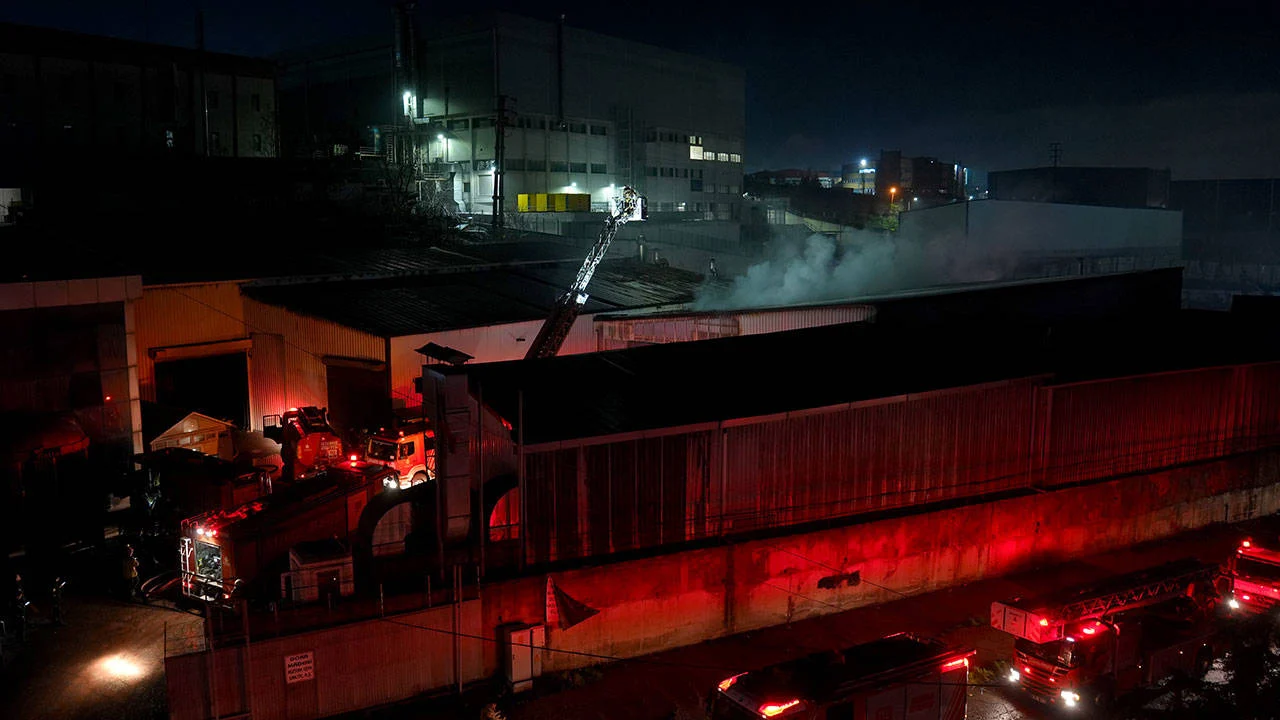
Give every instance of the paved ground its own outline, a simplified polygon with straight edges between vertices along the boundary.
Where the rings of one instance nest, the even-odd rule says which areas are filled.
[[[512,720],[550,720],[554,718],[623,718],[641,720],[702,717],[700,706],[709,689],[726,676],[840,644],[864,642],[899,630],[937,636],[978,649],[977,668],[1012,655],[1012,638],[988,627],[990,601],[1021,594],[1035,594],[1187,556],[1219,561],[1227,557],[1244,531],[1259,534],[1258,522],[1236,527],[1215,527],[1119,552],[1074,561],[1007,578],[979,582],[954,589],[753,632],[577,673],[576,680],[581,686],[532,697],[506,704],[505,713]],[[1043,711],[1016,698],[1006,698],[997,678],[991,688],[973,688],[968,718],[975,720],[1007,720],[1044,717]]]
[[[66,601],[66,626],[51,625],[46,613],[38,613],[25,645],[5,647],[5,668],[0,682],[0,717],[9,720],[148,720],[167,717],[163,667],[165,629],[171,634],[199,633],[200,617],[154,605],[144,605],[97,597],[70,597]]]

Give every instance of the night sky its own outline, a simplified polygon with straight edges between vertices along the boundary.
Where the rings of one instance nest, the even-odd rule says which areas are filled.
[[[1124,3],[911,3],[907,2],[769,3],[767,11],[742,3],[597,2],[469,2],[468,8],[497,7],[548,20],[563,11],[570,25],[699,54],[742,66],[747,74],[747,170],[790,167],[838,170],[840,163],[891,149],[965,163],[980,171],[1048,164],[1050,141],[1062,142],[1064,164],[1170,167],[1175,179],[1280,176],[1280,3],[1166,2]],[[390,0],[204,0],[209,49],[257,56],[321,42],[391,33]],[[121,3],[86,0],[43,0],[0,8],[0,19],[174,44],[193,45],[196,0]],[[460,5],[420,2],[420,14],[458,13]]]

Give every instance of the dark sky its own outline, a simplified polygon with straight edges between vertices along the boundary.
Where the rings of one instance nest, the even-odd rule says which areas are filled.
[[[839,164],[889,148],[966,163],[980,171],[1047,164],[1049,142],[1062,142],[1064,164],[1169,166],[1175,178],[1280,176],[1280,2],[1101,2],[939,3],[851,0],[835,3],[738,3],[596,2],[476,2],[466,7],[498,7],[549,20],[562,11],[571,25],[715,58],[744,67],[747,78],[747,169],[794,167],[838,170]],[[205,5],[207,44],[212,50],[259,55],[308,44],[391,31],[389,0],[140,0],[131,3],[87,0],[43,0],[0,7],[0,19],[175,44],[193,44],[196,6]],[[457,13],[456,5],[419,2],[420,14]]]

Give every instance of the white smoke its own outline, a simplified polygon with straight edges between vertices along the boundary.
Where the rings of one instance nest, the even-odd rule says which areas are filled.
[[[820,234],[809,235],[805,240],[774,241],[770,259],[751,266],[744,275],[736,277],[730,286],[706,286],[695,300],[695,308],[703,310],[775,306],[820,301],[841,300],[897,291],[960,283],[997,281],[1012,276],[1013,264],[1009,258],[985,253],[970,252],[964,237],[933,236],[923,241],[898,233],[892,234],[847,229],[838,239]]]

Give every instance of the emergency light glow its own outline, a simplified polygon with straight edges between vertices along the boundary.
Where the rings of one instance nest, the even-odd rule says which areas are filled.
[[[944,664],[941,668],[942,673],[962,667],[968,668],[969,664],[969,661],[967,657],[954,660]]]
[[[203,536],[205,533],[204,529],[200,527],[196,527],[196,532],[197,536]]]
[[[1245,601],[1249,601],[1251,600],[1251,596],[1246,594],[1241,594],[1241,599]]]
[[[1021,675],[1017,669],[1011,669],[1008,678],[1011,683],[1017,683],[1020,679]]]
[[[1061,697],[1064,701],[1066,707],[1074,707],[1081,697],[1073,691],[1065,690],[1061,692]]]
[[[1228,605],[1232,610],[1239,609],[1239,603],[1236,599],[1232,598],[1228,600]]]
[[[764,704],[759,707],[759,712],[761,716],[766,718],[776,716],[801,703],[799,699],[794,699],[788,702],[779,704],[775,703]]]
[[[1243,541],[1242,545],[1245,549],[1251,547],[1251,541],[1247,540]]]
[[[1047,627],[1049,625],[1049,621],[1045,618],[1041,618],[1039,621],[1039,625],[1043,627]]]
[[[349,458],[352,463],[354,463],[358,460],[358,456],[356,454],[352,454]]]
[[[739,674],[722,680],[718,685],[719,690],[723,692],[728,690],[744,673]]]
[[[1087,635],[1092,635],[1096,632],[1096,628],[1092,627],[1086,627],[1082,629],[1083,633]]]
[[[289,407],[289,412],[298,412],[298,408],[296,407],[291,407],[290,409]]]

